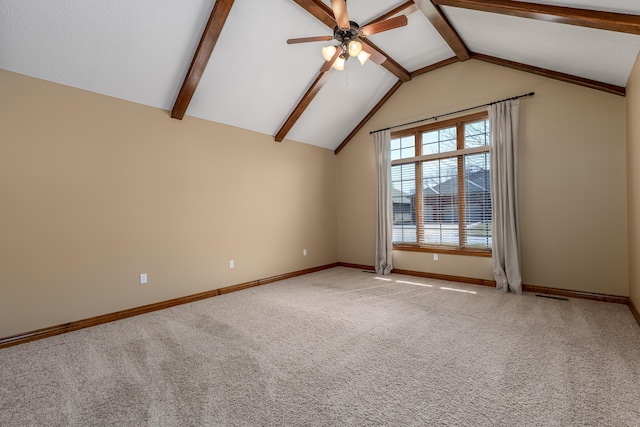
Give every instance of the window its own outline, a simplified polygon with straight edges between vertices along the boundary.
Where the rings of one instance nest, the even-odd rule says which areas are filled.
[[[461,252],[469,254],[490,255],[491,241],[491,207],[489,151],[489,121],[485,112],[393,133],[391,137],[393,237],[395,249],[420,250],[443,252]]]

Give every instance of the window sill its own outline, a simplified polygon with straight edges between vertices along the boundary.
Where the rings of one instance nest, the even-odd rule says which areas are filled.
[[[393,250],[404,251],[420,252],[444,254],[483,257],[492,257],[492,253],[490,249],[477,249],[453,247],[444,247],[434,246],[428,247],[403,244],[393,244]]]

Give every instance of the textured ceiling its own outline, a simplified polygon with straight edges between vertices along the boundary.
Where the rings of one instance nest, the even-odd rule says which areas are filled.
[[[213,0],[111,0],[107,2],[96,0],[1,0],[0,5],[0,68],[51,81],[167,110],[171,110],[214,4]],[[331,30],[291,0],[236,0],[198,87],[187,110],[188,115],[275,135],[318,74],[323,61],[320,50],[327,42],[286,45],[289,38],[332,34]],[[471,51],[624,87],[640,48],[640,36],[494,14],[444,6],[443,11]],[[351,59],[345,72],[331,72],[328,81],[287,135],[288,139],[335,149],[396,82],[397,78],[384,68],[370,61],[363,66]],[[372,36],[372,41],[410,72],[456,56],[423,14],[419,11],[409,15],[408,26]],[[640,15],[640,1],[634,0],[536,0],[537,3],[594,9]],[[363,24],[402,4],[404,0],[348,0],[349,19]]]

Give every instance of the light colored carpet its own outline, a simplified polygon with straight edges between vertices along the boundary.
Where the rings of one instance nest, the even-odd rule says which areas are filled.
[[[469,426],[640,426],[640,329],[626,306],[580,300],[563,301],[502,293],[491,288],[397,275],[385,277],[348,268],[336,268],[10,348],[0,351],[0,426],[80,426],[103,425],[134,426],[187,426],[194,425],[247,426],[442,425]]]

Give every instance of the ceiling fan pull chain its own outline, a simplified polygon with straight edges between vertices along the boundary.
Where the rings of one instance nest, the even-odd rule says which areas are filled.
[[[344,72],[345,70],[345,76],[346,86],[349,86],[348,73],[348,68],[349,68],[347,64],[345,62],[345,67]]]

